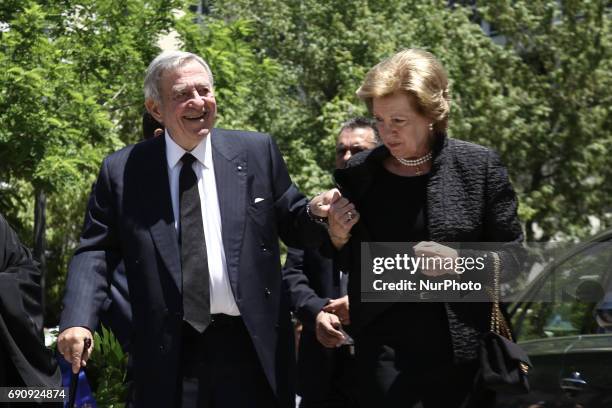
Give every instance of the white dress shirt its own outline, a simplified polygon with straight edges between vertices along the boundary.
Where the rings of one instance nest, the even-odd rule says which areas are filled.
[[[198,160],[193,162],[192,167],[197,177],[206,245],[206,250],[208,259],[211,309],[212,314],[222,313],[235,316],[240,314],[231,289],[222,239],[222,229],[210,139],[210,134],[201,143],[190,152],[188,152],[174,142],[166,129],[165,136],[167,162],[172,204],[175,222],[175,228],[179,231],[180,210],[179,199],[179,177],[182,166],[181,158],[186,153],[190,153]]]

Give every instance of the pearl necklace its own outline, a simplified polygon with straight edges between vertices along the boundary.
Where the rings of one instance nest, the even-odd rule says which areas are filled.
[[[425,155],[419,158],[413,160],[409,159],[405,159],[400,157],[395,157],[398,161],[401,164],[408,167],[416,167],[415,173],[417,176],[422,174],[421,164],[422,165],[426,163],[432,159],[432,152],[430,151]]]
[[[430,152],[423,156],[419,158],[413,160],[401,158],[402,157],[395,157],[402,165],[410,167],[414,167],[419,166],[429,161],[432,157],[432,153],[430,150]]]

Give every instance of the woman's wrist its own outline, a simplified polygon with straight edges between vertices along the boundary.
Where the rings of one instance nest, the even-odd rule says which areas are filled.
[[[338,249],[342,248],[350,239],[351,238],[351,234],[347,234],[346,236],[341,236],[332,234],[330,230],[330,238],[332,242],[333,245]]]

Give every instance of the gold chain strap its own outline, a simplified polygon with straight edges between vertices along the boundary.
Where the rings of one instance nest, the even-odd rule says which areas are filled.
[[[500,286],[500,277],[501,263],[499,254],[495,252],[491,252],[493,258],[494,276],[492,294],[492,306],[490,330],[506,338],[511,341],[514,341],[507,322],[501,311],[499,302]],[[526,375],[529,368],[525,363],[519,363],[521,369]]]
[[[492,252],[494,272],[494,276],[492,292],[492,301],[491,324],[490,330],[505,337],[513,342],[513,339],[507,323],[501,311],[499,303],[500,285],[500,279],[501,261],[498,253]]]

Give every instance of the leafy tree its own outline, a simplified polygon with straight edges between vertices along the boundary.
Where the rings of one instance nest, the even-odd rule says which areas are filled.
[[[39,231],[34,244],[40,258],[48,257],[50,306],[47,310],[50,323],[56,320],[67,260],[75,244],[83,215],[83,207],[102,158],[126,142],[139,140],[141,132],[139,126],[143,109],[142,78],[147,64],[158,51],[156,44],[158,34],[168,29],[173,21],[172,8],[178,5],[178,1],[166,0],[147,1],[139,0],[28,0],[0,4],[0,19],[2,26],[0,52],[0,126],[0,183],[4,199],[0,201],[0,210],[20,228],[26,239],[25,231]],[[35,224],[31,218],[34,206],[38,210]],[[50,209],[47,218],[44,212],[45,208]],[[47,245],[41,239],[47,236]]]
[[[254,44],[253,39],[258,26],[253,20],[240,18],[229,20],[219,17],[207,16],[201,25],[192,24],[196,17],[191,13],[187,13],[176,26],[185,50],[191,51],[203,56],[212,67],[215,83],[219,114],[217,126],[265,131],[274,135],[282,150],[293,160],[288,163],[295,181],[311,194],[321,186],[321,179],[325,178],[325,174],[317,164],[307,145],[304,128],[302,124],[311,120],[302,100],[293,96],[298,86],[298,77],[292,70],[284,66]]]
[[[549,238],[559,231],[570,237],[579,237],[590,233],[589,216],[597,216],[604,226],[610,224],[612,187],[608,181],[612,175],[612,116],[612,97],[608,91],[612,85],[612,12],[607,1],[517,1],[496,0],[484,2],[478,11],[505,37],[505,48],[520,57],[520,65],[513,70],[508,91],[517,93],[522,99],[513,115],[517,124],[503,136],[507,146],[505,152],[508,163],[515,163],[518,168],[514,171],[520,184],[522,202],[528,234],[533,237],[532,226],[536,225],[543,230],[543,238]]]
[[[605,183],[609,171],[610,142],[610,56],[610,10],[606,2],[493,0],[467,7],[438,0],[415,1],[335,0],[324,2],[309,0],[298,2],[263,0],[256,2],[241,0],[217,0],[211,3],[211,16],[229,21],[245,19],[253,22],[255,28],[249,39],[253,47],[276,61],[296,78],[282,99],[282,105],[291,106],[287,100],[298,101],[294,125],[275,135],[285,141],[302,140],[297,158],[287,149],[291,168],[308,175],[313,160],[321,171],[311,172],[317,176],[331,168],[334,137],[341,121],[364,111],[353,95],[366,71],[383,58],[402,48],[419,47],[431,51],[441,59],[451,76],[453,102],[450,127],[450,135],[496,148],[508,166],[521,202],[520,215],[525,223],[528,240],[535,239],[536,226],[543,230],[539,239],[549,239],[559,230],[571,237],[583,236],[590,230],[587,216],[600,217],[603,226],[610,223],[610,185]],[[502,46],[485,35],[476,23],[483,17],[497,29]],[[324,187],[327,177],[310,182]]]

